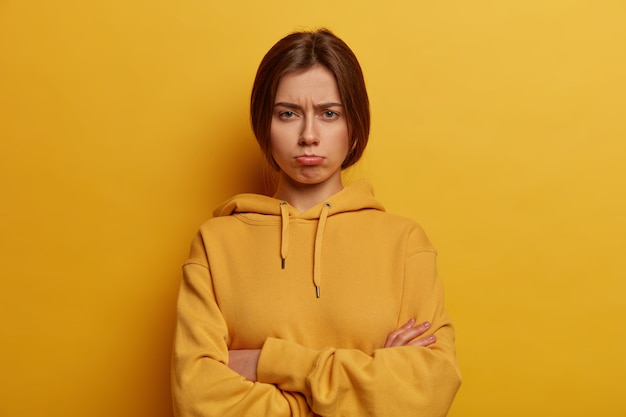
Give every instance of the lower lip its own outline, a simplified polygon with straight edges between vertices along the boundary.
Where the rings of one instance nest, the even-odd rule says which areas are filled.
[[[295,158],[298,163],[302,165],[318,165],[322,163],[323,162],[323,158],[318,156],[300,156]]]

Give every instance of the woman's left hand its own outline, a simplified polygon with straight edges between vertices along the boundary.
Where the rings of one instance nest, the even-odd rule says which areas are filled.
[[[430,323],[428,322],[417,324],[414,319],[411,319],[398,329],[390,333],[387,337],[384,347],[407,346],[415,346],[426,347],[436,342],[436,337],[433,335],[419,338],[430,329]]]

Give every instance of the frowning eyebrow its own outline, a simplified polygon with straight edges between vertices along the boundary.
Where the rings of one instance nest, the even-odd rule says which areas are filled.
[[[329,102],[327,103],[322,103],[314,105],[315,110],[316,109],[322,109],[336,107],[342,107],[344,106],[340,103],[333,102]],[[293,103],[283,102],[277,102],[279,103],[275,103],[274,107],[283,107],[296,110],[302,110],[302,107],[298,105]]]

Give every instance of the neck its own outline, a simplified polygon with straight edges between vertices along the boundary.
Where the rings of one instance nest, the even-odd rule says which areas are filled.
[[[343,189],[343,185],[341,180],[316,184],[295,184],[285,179],[281,176],[279,180],[277,189],[274,198],[285,201],[298,210],[303,212],[326,200],[330,197]]]

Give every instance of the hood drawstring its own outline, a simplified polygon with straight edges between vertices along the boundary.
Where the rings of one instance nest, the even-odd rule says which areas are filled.
[[[316,234],[314,252],[314,270],[313,279],[316,291],[316,297],[320,299],[321,273],[321,256],[323,237],[326,223],[331,204],[327,202],[325,202],[321,211]]]
[[[281,269],[285,269],[286,263],[286,258],[288,253],[289,245],[289,235],[288,231],[289,223],[289,214],[287,204],[288,203],[284,201],[280,203],[282,229],[281,236],[281,250],[280,248],[281,256]]]
[[[325,202],[322,208],[319,218],[314,245],[313,274],[313,282],[315,286],[316,293],[316,297],[320,299],[321,273],[321,268],[322,246],[326,224],[331,205],[329,202]],[[287,203],[283,201],[280,203],[281,219],[281,246],[280,250],[281,254],[281,268],[285,270],[286,262],[286,258],[288,254],[289,246],[289,213]]]

